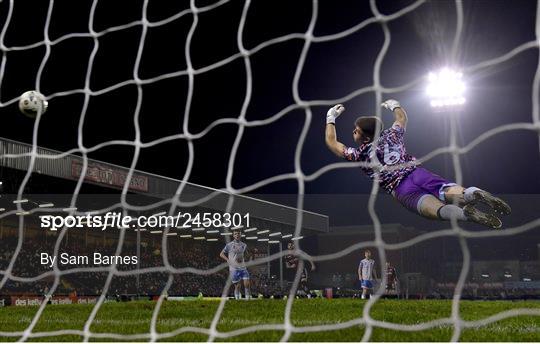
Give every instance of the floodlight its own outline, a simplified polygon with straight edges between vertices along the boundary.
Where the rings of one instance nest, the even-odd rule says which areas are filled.
[[[464,104],[466,100],[464,94],[466,88],[463,79],[463,75],[461,72],[453,70],[449,68],[444,68],[436,72],[429,73],[428,78],[428,85],[426,89],[426,93],[430,98],[430,106],[437,108],[446,108],[459,106]]]

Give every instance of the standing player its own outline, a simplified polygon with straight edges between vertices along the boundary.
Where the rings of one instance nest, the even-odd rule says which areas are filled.
[[[245,265],[244,255],[246,254],[247,245],[241,241],[241,232],[238,228],[233,231],[233,238],[234,240],[225,245],[224,249],[220,253],[221,258],[228,262],[231,278],[234,285],[234,295],[236,300],[241,299],[240,282],[242,279],[244,286],[246,299],[251,299],[250,286],[250,278],[249,273]]]
[[[371,257],[371,251],[366,249],[364,253],[365,257],[362,261],[361,259],[358,269],[358,273],[360,284],[361,284],[362,292],[361,298],[365,299],[368,292],[369,292],[371,298],[372,291],[373,287],[373,280],[377,278],[376,271],[375,273],[374,267],[375,261]]]
[[[299,257],[292,253],[294,249],[294,244],[293,242],[289,242],[287,246],[287,249],[291,252],[284,256],[284,276],[286,281],[291,282],[294,280],[296,273],[297,265],[298,267]]]
[[[395,267],[393,267],[387,260],[386,265],[386,272],[385,270],[386,278],[386,292],[389,293],[397,292],[396,286],[397,280],[397,273]]]
[[[297,269],[299,262],[300,258],[296,255],[291,252],[295,249],[295,247],[293,242],[289,242],[287,248],[291,253],[285,255],[285,277],[287,281],[293,282],[296,275]],[[309,274],[308,269],[304,263],[300,278],[298,291],[302,291],[306,296],[309,294],[308,279]],[[315,265],[313,261],[309,260],[311,267],[311,271],[315,271]]]
[[[356,148],[347,147],[338,141],[336,136],[335,119],[346,109],[340,104],[333,107],[327,112],[326,143],[329,149],[335,154],[350,161],[359,161],[372,164],[361,168],[372,180],[378,175],[380,186],[409,210],[429,219],[449,220],[453,218],[458,220],[475,222],[496,229],[502,226],[501,220],[495,215],[482,212],[474,207],[475,202],[481,202],[491,207],[495,211],[507,216],[511,211],[510,207],[504,201],[477,187],[471,187],[465,188],[449,181],[413,163],[417,159],[405,152],[404,136],[407,123],[407,114],[398,101],[390,99],[380,105],[394,112],[394,122],[392,127],[383,131],[383,124],[377,117],[367,116],[359,117],[355,122],[355,127],[353,131],[353,139],[360,146]],[[375,134],[381,132],[378,140],[374,142]],[[376,164],[375,154],[380,164]]]

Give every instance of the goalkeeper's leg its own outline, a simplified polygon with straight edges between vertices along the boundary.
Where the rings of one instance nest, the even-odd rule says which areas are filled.
[[[410,210],[417,211],[418,202],[419,198],[426,194],[432,195],[436,198],[445,203],[456,204],[460,206],[464,206],[470,203],[483,203],[489,206],[495,211],[504,215],[510,214],[511,210],[508,204],[501,199],[494,196],[488,192],[475,187],[471,187],[465,188],[442,177],[422,167],[418,167],[403,180],[399,184],[395,189],[393,193],[395,198],[406,207]]]
[[[511,214],[511,208],[506,202],[499,198],[494,196],[490,193],[476,187],[471,187],[465,188],[459,185],[455,185],[443,189],[444,197],[447,203],[452,203],[456,202],[461,205],[480,202],[485,204],[492,208],[494,211],[506,215]]]
[[[496,216],[482,212],[472,206],[477,202],[485,203],[493,209],[503,214],[509,214],[511,210],[509,206],[503,201],[487,192],[478,188],[470,187],[466,189],[437,175],[426,169],[419,167],[406,177],[395,189],[393,194],[396,199],[409,210],[419,214],[425,218],[448,220],[454,218],[458,220],[475,222],[493,228],[501,228],[501,222]],[[463,210],[460,206],[464,206]]]
[[[454,218],[459,221],[468,221],[473,222],[496,229],[500,228],[502,224],[501,220],[497,217],[491,214],[485,213],[473,207],[473,204],[468,204],[463,208],[453,204],[446,204],[441,201],[432,195],[426,194],[420,198],[417,208],[420,215],[429,219],[450,220]]]

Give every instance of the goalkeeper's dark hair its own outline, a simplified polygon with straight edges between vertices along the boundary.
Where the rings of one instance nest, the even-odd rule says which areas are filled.
[[[363,116],[358,118],[357,118],[354,125],[362,130],[362,138],[368,138],[370,143],[372,142],[378,128],[380,134],[384,128],[383,122],[378,118],[374,116]]]

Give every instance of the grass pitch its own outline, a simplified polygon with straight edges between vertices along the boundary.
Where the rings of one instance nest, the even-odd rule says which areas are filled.
[[[355,299],[301,299],[294,301],[291,314],[291,322],[296,328],[311,331],[302,333],[292,333],[288,341],[359,341],[364,334],[365,325],[355,324],[346,328],[330,330],[315,327],[342,324],[361,317],[366,301]],[[467,321],[480,320],[511,309],[533,309],[534,315],[514,316],[475,328],[466,328],[461,331],[460,341],[529,341],[540,342],[540,302],[480,301],[462,301],[460,305],[460,316]],[[227,302],[217,325],[217,331],[236,335],[226,338],[216,338],[216,341],[279,341],[284,334],[284,330],[260,329],[241,334],[238,330],[249,330],[258,325],[269,325],[284,326],[286,300],[266,300],[236,301],[232,300]],[[92,334],[91,341],[148,341],[151,330],[151,319],[156,303],[148,301],[120,303],[106,303],[99,310],[90,327]],[[161,341],[207,341],[208,331],[220,301],[195,300],[191,301],[165,301],[160,309],[155,329]],[[92,310],[93,305],[48,305],[33,329],[29,341],[82,341],[81,333]],[[401,324],[413,325],[451,316],[451,301],[380,300],[371,309],[370,316],[375,320]],[[454,327],[450,324],[443,324],[423,331],[398,331],[374,326],[370,341],[450,341]],[[6,307],[0,309],[0,341],[16,341],[27,327],[31,324],[38,307]],[[129,335],[123,339],[109,334]],[[9,332],[19,332],[14,336],[6,336]],[[57,332],[62,330],[70,331],[61,333]]]

